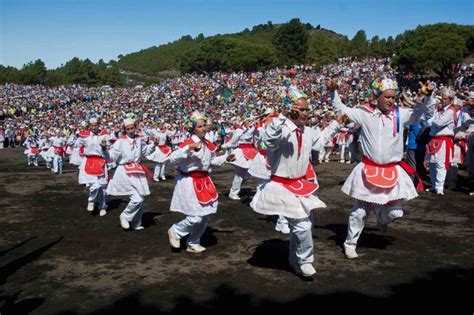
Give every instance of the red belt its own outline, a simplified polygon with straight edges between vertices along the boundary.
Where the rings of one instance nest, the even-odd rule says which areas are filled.
[[[445,142],[446,146],[445,151],[445,169],[449,171],[451,159],[454,155],[454,145],[453,136],[433,136],[432,139],[436,139]]]
[[[380,167],[392,167],[398,165],[404,169],[409,175],[415,175],[418,181],[416,188],[419,191],[423,191],[424,187],[423,183],[421,179],[417,173],[409,164],[402,160],[403,161],[394,162],[386,164],[379,164],[374,162],[368,158],[364,156],[362,159],[362,163],[373,166]]]
[[[254,148],[256,147],[252,144],[239,144],[239,146],[238,144],[239,148]]]
[[[184,176],[186,176],[194,178],[204,178],[209,176],[209,173],[206,171],[192,171],[188,172],[178,171]]]

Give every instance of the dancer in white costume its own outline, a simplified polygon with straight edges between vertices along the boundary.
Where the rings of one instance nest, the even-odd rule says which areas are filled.
[[[176,184],[174,190],[170,208],[171,212],[180,212],[186,215],[185,219],[172,225],[168,231],[168,235],[170,243],[173,248],[180,248],[180,239],[188,235],[187,244],[187,251],[193,253],[201,253],[207,249],[200,244],[200,239],[206,228],[209,215],[217,212],[218,200],[218,194],[213,182],[209,174],[209,169],[214,166],[218,166],[222,165],[227,161],[231,161],[235,159],[234,155],[225,153],[224,155],[216,156],[216,146],[205,139],[206,129],[206,116],[197,112],[192,114],[188,121],[189,123],[188,129],[192,136],[180,144],[178,149],[173,152],[170,157],[170,161],[177,169]]]
[[[143,230],[142,221],[144,196],[148,196],[150,192],[147,179],[147,175],[151,178],[151,173],[141,162],[141,158],[152,153],[155,148],[153,144],[147,145],[144,138],[136,134],[135,119],[126,118],[123,124],[125,135],[116,140],[109,151],[109,160],[116,163],[117,167],[113,177],[110,181],[107,188],[107,194],[115,196],[130,196],[130,201],[120,216],[120,222],[123,229],[133,228],[135,230]]]
[[[94,118],[89,119],[90,130],[86,130],[80,133],[78,141],[78,145],[84,147],[84,159],[79,169],[79,174],[78,178],[79,184],[84,184],[89,187],[90,193],[89,193],[87,209],[89,211],[93,211],[96,203],[100,210],[100,216],[105,216],[107,207],[106,200],[105,191],[108,181],[108,171],[106,162],[107,148],[107,135],[105,131],[99,131],[98,124],[98,120]]]
[[[271,122],[265,131],[263,140],[267,148],[267,155],[271,170],[271,178],[258,188],[250,206],[257,212],[266,215],[282,215],[288,219],[291,235],[290,242],[289,259],[290,267],[298,274],[308,277],[314,275],[316,271],[312,264],[314,260],[314,246],[312,236],[312,210],[327,207],[316,195],[317,184],[305,179],[312,150],[319,151],[329,138],[333,137],[340,125],[335,121],[322,132],[306,126],[309,108],[306,98],[302,97],[292,103],[290,111],[286,115],[281,114]],[[343,120],[341,115],[337,121]]]
[[[366,108],[349,108],[342,103],[337,91],[337,84],[336,80],[331,80],[328,85],[335,110],[347,114],[351,121],[361,126],[360,141],[363,153],[363,160],[353,170],[342,187],[342,191],[355,199],[355,202],[348,220],[348,234],[344,244],[344,251],[347,258],[357,258],[356,246],[363,229],[369,213],[375,211],[379,228],[385,233],[389,223],[404,216],[400,199],[410,200],[418,196],[409,174],[417,174],[408,164],[402,161],[403,153],[403,132],[404,127],[418,120],[423,113],[428,118],[433,115],[434,107],[434,97],[426,97],[423,105],[415,109],[397,107],[395,103],[398,87],[397,83],[394,78],[389,75],[385,75],[380,78],[374,80],[372,84],[373,92],[377,97],[377,107],[371,111]],[[435,87],[430,86],[430,92]]]
[[[242,183],[251,175],[248,173],[249,165],[256,156],[257,154],[257,150],[255,144],[258,133],[257,129],[255,126],[255,117],[247,113],[244,117],[243,127],[234,130],[231,140],[220,146],[224,149],[233,149],[232,152],[235,156],[235,160],[230,164],[234,164],[235,174],[229,194],[229,198],[235,200],[240,200],[239,194],[240,192]]]

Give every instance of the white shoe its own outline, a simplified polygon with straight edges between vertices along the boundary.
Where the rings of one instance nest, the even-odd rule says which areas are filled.
[[[165,175],[164,177],[163,175],[161,178],[162,181],[165,181],[166,179]]]
[[[229,193],[228,197],[233,200],[241,200],[241,199],[238,195],[230,194]]]
[[[123,214],[122,213],[119,217],[121,226],[123,229],[128,230],[130,228],[130,224]]]
[[[87,206],[87,211],[91,212],[92,211],[94,210],[94,203],[90,202],[89,202]]]
[[[138,226],[133,229],[137,231],[140,230],[144,230],[144,227],[141,225]]]
[[[436,194],[439,195],[444,195],[444,192],[442,191],[437,191]]]
[[[180,240],[175,238],[174,234],[173,229],[171,226],[169,230],[168,229],[168,234],[169,240],[171,247],[176,248],[180,248]]]
[[[344,244],[344,248],[345,256],[349,259],[353,259],[358,258],[358,255],[355,249],[351,247],[345,246]]]
[[[324,161],[327,163],[330,161],[327,159]]]
[[[303,276],[309,277],[317,273],[316,272],[316,271],[312,264],[308,263],[309,264],[304,264],[300,266],[301,271]]]
[[[196,245],[188,245],[186,251],[192,253],[200,253],[206,250],[207,249],[199,244]]]
[[[101,216],[105,216],[107,213],[106,209],[102,209],[101,211],[100,209],[99,215]]]
[[[351,161],[346,161],[346,164],[351,164]]]
[[[341,160],[338,162],[342,163],[345,163],[345,160]]]
[[[282,233],[283,234],[290,234],[290,230],[288,226],[281,227],[277,225],[275,226],[275,230]]]
[[[157,182],[161,181],[157,178],[153,178],[153,181]]]
[[[312,265],[311,263],[303,264],[304,265],[299,265],[296,263],[290,263],[291,270],[292,269],[295,273],[295,274],[304,276],[305,277],[310,277],[315,274],[316,274],[316,270],[315,269]]]

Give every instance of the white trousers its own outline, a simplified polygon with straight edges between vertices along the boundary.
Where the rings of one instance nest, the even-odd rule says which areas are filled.
[[[56,173],[57,173],[61,174],[63,169],[63,157],[59,155],[55,154],[53,158],[53,163],[52,170]]]
[[[281,215],[279,215],[278,218],[276,225],[276,228],[280,230],[280,231],[285,229],[288,228],[289,228],[289,223],[286,217]]]
[[[325,160],[329,160],[332,153],[333,149],[332,147],[324,147],[324,148],[320,153],[319,159],[320,161]]]
[[[101,185],[98,179],[96,182],[92,184],[89,188],[90,189],[90,193],[88,198],[88,202],[91,203],[96,203],[99,205],[99,209],[102,210],[103,209],[107,209],[106,199],[105,195],[105,191],[106,185]]]
[[[385,225],[389,224],[394,220],[402,217],[403,213],[402,206],[400,201],[396,201],[390,204],[382,205],[356,200],[348,219],[348,230],[346,239],[344,243],[344,246],[355,249],[357,245],[357,242],[362,232],[370,212],[374,211],[376,214],[377,220],[380,224]]]
[[[186,216],[186,218],[179,222],[175,224],[173,224],[172,229],[176,238],[180,239],[188,235],[187,246],[200,245],[200,239],[204,233],[207,226],[208,220],[208,215],[203,216]]]
[[[241,189],[242,184],[246,179],[250,177],[250,175],[248,172],[248,170],[237,166],[235,166],[235,174],[230,191],[230,194],[237,195],[238,195]]]
[[[154,180],[158,180],[160,178],[165,178],[166,163],[157,163],[154,169],[153,178]]]
[[[353,153],[354,150],[352,149],[350,145],[342,144],[344,145],[340,145],[340,160],[345,160],[352,161]],[[348,159],[345,159],[346,151],[348,155]],[[348,149],[347,151],[345,150]]]
[[[429,163],[429,169],[432,186],[433,186],[436,192],[443,192],[444,188],[444,185],[446,178],[447,171],[446,170],[444,160],[443,162],[431,163]]]
[[[133,192],[135,193],[130,196],[130,200],[126,207],[123,211],[122,214],[125,218],[127,221],[131,223],[132,228],[135,228],[142,225],[142,217],[144,209],[143,208],[144,196],[139,194],[138,192]]]
[[[37,155],[28,155],[28,165],[34,164],[32,165],[38,166],[38,162]]]
[[[309,218],[299,219],[287,218],[289,225],[291,231],[290,236],[289,259],[290,263],[301,265],[314,262],[314,247],[312,235],[312,217],[307,217]]]

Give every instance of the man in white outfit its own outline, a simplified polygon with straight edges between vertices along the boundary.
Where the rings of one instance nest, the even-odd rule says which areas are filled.
[[[429,169],[432,186],[433,187],[429,190],[439,195],[444,195],[444,188],[447,172],[450,168],[452,159],[454,156],[454,129],[457,123],[457,115],[455,106],[453,105],[454,95],[455,97],[454,91],[446,88],[442,92],[442,99],[440,103],[438,103],[436,112],[433,118],[428,121],[431,126],[431,132],[430,130],[431,139],[427,146],[427,150],[425,160],[425,164],[429,163]]]
[[[93,211],[96,203],[100,210],[100,216],[105,216],[107,207],[106,200],[105,191],[108,181],[108,176],[106,160],[105,158],[107,153],[106,149],[107,143],[107,133],[99,131],[98,122],[96,118],[89,119],[90,129],[80,133],[78,140],[78,146],[84,146],[84,159],[79,169],[79,184],[91,185],[89,187],[90,191],[88,199],[87,211]]]
[[[308,102],[306,98],[301,97],[292,103],[289,113],[285,115],[281,114],[271,122],[265,130],[263,141],[267,148],[267,155],[271,170],[271,178],[258,188],[250,206],[258,213],[269,215],[280,215],[287,218],[290,229],[290,239],[289,260],[290,266],[296,274],[309,277],[317,273],[312,264],[314,260],[314,248],[312,236],[312,210],[327,207],[316,195],[317,184],[307,180],[306,176],[312,150],[319,151],[328,140],[333,137],[336,132],[342,117],[332,123],[323,132],[305,126],[308,116]]]
[[[207,117],[199,112],[194,112],[188,120],[188,129],[192,136],[180,144],[178,149],[173,152],[170,157],[170,161],[177,169],[176,184],[174,189],[170,207],[170,211],[183,213],[186,217],[182,220],[174,224],[169,228],[168,233],[170,244],[173,248],[179,248],[181,239],[187,236],[187,252],[198,254],[206,250],[206,248],[200,244],[200,239],[206,229],[209,215],[217,212],[218,202],[218,195],[217,190],[209,174],[209,168],[222,165],[227,161],[232,161],[235,157],[226,153],[220,156],[216,156],[217,146],[205,139]]]
[[[109,160],[117,164],[117,168],[107,188],[107,194],[117,196],[130,196],[130,201],[120,216],[121,227],[126,230],[131,227],[135,230],[140,230],[144,229],[142,225],[143,205],[144,197],[150,194],[147,178],[147,174],[151,177],[150,171],[141,163],[142,156],[146,156],[152,153],[155,148],[154,144],[147,145],[144,138],[136,134],[135,119],[126,118],[123,124],[125,135],[116,140],[109,151]]]
[[[235,156],[235,160],[230,164],[234,164],[235,174],[229,194],[229,198],[233,200],[240,200],[239,194],[241,189],[242,183],[250,177],[248,171],[250,164],[255,158],[258,152],[255,146],[258,134],[258,130],[255,126],[255,117],[249,114],[244,114],[244,120],[243,127],[239,128],[234,131],[230,140],[222,145],[222,149],[233,149],[232,152]]]
[[[344,243],[344,251],[347,258],[357,258],[356,246],[363,229],[369,213],[375,211],[379,228],[385,233],[389,223],[404,216],[400,199],[410,200],[418,196],[417,192],[409,175],[417,173],[402,160],[403,154],[403,131],[405,126],[414,123],[423,114],[428,118],[433,115],[434,107],[434,97],[427,97],[422,107],[416,109],[402,108],[397,107],[395,103],[398,87],[397,83],[394,78],[389,75],[385,75],[373,81],[372,88],[377,97],[377,108],[349,108],[342,103],[337,91],[337,81],[331,80],[328,85],[335,110],[347,114],[351,121],[361,126],[360,141],[364,158],[353,170],[342,187],[342,191],[355,199],[355,202],[348,220],[348,230],[347,237]],[[431,86],[430,91],[435,87]]]

